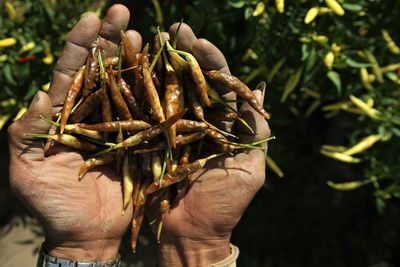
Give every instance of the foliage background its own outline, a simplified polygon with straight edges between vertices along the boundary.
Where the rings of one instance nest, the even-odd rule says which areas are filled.
[[[266,185],[256,196],[234,233],[232,242],[241,248],[240,266],[400,266],[400,260],[395,256],[400,247],[399,225],[400,211],[398,207],[400,158],[400,103],[399,66],[394,66],[392,70],[382,73],[386,66],[400,63],[400,55],[391,52],[382,34],[383,29],[387,30],[395,42],[400,43],[400,25],[396,20],[400,15],[399,1],[365,0],[340,2],[345,9],[345,16],[338,16],[333,11],[317,16],[313,22],[305,24],[304,19],[311,6],[327,7],[323,0],[286,1],[284,13],[278,13],[273,0],[242,0],[220,1],[205,0],[123,1],[69,1],[43,0],[39,1],[1,1],[0,38],[13,37],[18,40],[14,46],[0,49],[1,118],[7,126],[20,109],[27,106],[35,92],[50,81],[53,62],[42,59],[53,55],[56,60],[60,52],[67,33],[82,13],[88,10],[100,12],[113,3],[121,2],[129,6],[132,12],[131,27],[141,32],[145,40],[151,41],[155,32],[155,26],[160,25],[166,29],[181,18],[192,26],[197,36],[207,38],[218,46],[226,56],[232,73],[240,77],[253,87],[261,80],[267,80],[266,108],[273,114],[269,125],[277,139],[270,144],[269,153],[285,173],[283,180],[268,169]],[[349,147],[370,135],[385,136],[371,147],[353,156],[362,160],[359,164],[344,163],[321,155],[320,150],[324,144]],[[14,199],[9,190],[7,182],[7,158],[3,152],[0,167],[2,172],[0,203],[9,203]],[[328,186],[326,181],[341,182],[357,181],[361,187],[351,192],[337,191]],[[379,118],[373,118],[348,99],[352,94],[379,112]],[[0,221],[6,223],[12,216],[25,214],[16,212],[11,204],[0,213]],[[0,140],[2,148],[7,149],[6,133],[2,128]],[[21,52],[22,46],[32,41],[36,44],[30,51]],[[17,15],[12,17],[5,3],[12,3]],[[324,60],[331,51],[334,55],[332,66]],[[361,80],[360,73],[365,70],[369,73],[368,80]],[[338,103],[335,109],[328,110],[327,106]],[[280,61],[283,65],[278,69],[273,67]],[[367,56],[373,54],[377,62]],[[297,72],[299,79],[294,78]]]

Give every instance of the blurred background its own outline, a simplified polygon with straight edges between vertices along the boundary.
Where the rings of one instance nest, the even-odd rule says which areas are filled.
[[[309,266],[356,266],[385,267],[400,266],[400,202],[400,28],[400,2],[379,0],[301,0],[297,1],[269,0],[232,0],[228,1],[198,0],[141,0],[119,1],[79,0],[24,0],[20,1],[0,1],[0,148],[0,261],[3,266],[32,266],[43,238],[43,231],[11,192],[8,183],[8,163],[7,126],[23,114],[37,90],[48,90],[52,69],[61,51],[69,31],[83,13],[91,11],[101,16],[112,3],[124,3],[130,8],[132,15],[130,28],[138,30],[146,41],[151,43],[158,24],[165,30],[173,23],[182,19],[192,26],[197,36],[206,38],[218,46],[226,56],[232,73],[254,88],[262,79],[268,83],[264,107],[273,115],[269,125],[276,140],[270,142],[266,183],[250,205],[233,234],[232,243],[240,247],[238,266],[262,267]],[[129,240],[124,241],[121,248],[125,266],[155,266],[155,242],[148,228],[144,228],[137,254],[133,255],[129,250]]]

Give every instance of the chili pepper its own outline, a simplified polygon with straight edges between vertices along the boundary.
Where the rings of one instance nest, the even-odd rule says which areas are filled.
[[[217,82],[229,89],[233,91],[239,96],[247,102],[248,102],[251,107],[259,113],[266,119],[269,119],[269,114],[264,110],[262,106],[258,101],[256,97],[250,89],[242,82],[236,77],[232,75],[223,73],[216,70],[210,71],[205,71],[207,77],[212,80]]]
[[[187,164],[190,162],[191,148],[192,147],[188,145],[184,145],[181,150],[182,152],[182,154],[179,160],[179,163],[180,165]]]
[[[14,46],[17,42],[17,40],[15,38],[11,37],[9,38],[1,39],[0,42],[0,48],[4,48]]]
[[[151,108],[154,113],[155,116],[157,121],[160,122],[164,121],[165,119],[164,113],[161,105],[159,96],[152,80],[151,75],[149,71],[149,66],[148,57],[146,54],[142,54],[142,71],[144,86],[146,90],[148,100]]]
[[[136,55],[137,53],[133,52],[136,51],[131,42],[125,33],[121,30],[120,32],[120,36],[123,48],[124,48],[124,56],[126,61],[126,65],[129,67],[137,67],[139,64],[138,59]]]
[[[134,253],[136,250],[137,238],[140,230],[144,215],[144,208],[148,193],[147,194],[147,189],[152,180],[149,179],[144,179],[141,184],[141,186],[138,194],[136,200],[135,208],[132,221],[131,236],[131,246]],[[151,174],[151,161],[148,154],[144,154],[142,158],[143,158],[144,162],[143,163],[144,167],[143,171]],[[142,176],[147,177],[145,172]]]
[[[169,118],[179,112],[179,101],[181,93],[177,76],[171,65],[170,65],[168,61],[165,61],[166,65],[165,88],[165,99],[164,101],[165,105],[165,109],[164,107],[166,118]],[[176,147],[176,125],[174,124],[167,129],[170,143],[171,147],[175,149]]]
[[[146,192],[149,194],[153,193],[156,191],[186,179],[189,175],[204,167],[204,166],[208,160],[209,160],[220,156],[224,154],[215,154],[205,158],[199,159],[191,163],[183,165],[179,165],[174,171],[165,175],[164,174],[163,180],[159,183],[153,183],[148,187]]]
[[[204,111],[201,105],[197,99],[194,93],[191,89],[193,88],[192,85],[192,81],[186,77],[184,77],[185,88],[187,88],[185,90],[188,102],[192,112],[196,117],[196,118],[200,120],[204,120]]]
[[[122,172],[123,180],[123,212],[127,209],[128,205],[132,198],[132,194],[134,189],[133,177],[131,176],[130,167],[129,168],[130,164],[128,153],[125,153],[123,160]]]
[[[77,125],[81,128],[91,130],[102,132],[115,132],[119,131],[120,128],[125,131],[139,131],[150,128],[152,126],[146,122],[138,120],[128,120],[126,121],[116,121],[108,122],[93,124],[84,124],[82,123]]]
[[[122,147],[129,147],[136,146],[144,141],[148,141],[162,133],[169,127],[173,124],[178,120],[183,117],[185,111],[176,114],[172,116],[163,122],[160,123],[148,129],[142,131],[126,139],[121,143],[118,144],[111,149],[116,149]]]
[[[109,154],[104,154],[97,157],[93,157],[86,160],[81,164],[78,176],[80,181],[82,179],[88,171],[95,167],[109,164],[115,161],[115,157],[114,153],[107,153]]]
[[[196,132],[184,135],[177,135],[176,140],[176,145],[179,146],[185,145],[191,143],[192,143],[202,138],[206,135],[204,131],[199,131],[197,132]]]
[[[161,142],[158,142],[153,145],[148,147],[135,149],[134,153],[137,154],[144,154],[153,152],[158,151],[164,150],[167,146],[165,142],[163,141],[159,141]]]
[[[76,98],[82,87],[83,81],[83,76],[85,67],[81,67],[75,74],[72,79],[64,102],[62,112],[61,110],[60,127],[60,133],[62,134],[64,131],[64,129],[71,111],[74,105],[75,101]]]
[[[355,181],[339,183],[334,183],[331,181],[327,181],[327,185],[336,190],[343,191],[353,190],[359,188],[364,185],[371,183],[371,180],[366,180],[362,181]]]
[[[161,158],[158,152],[157,151],[151,153],[152,161],[152,166],[153,180],[154,182],[158,182],[160,180],[162,173],[162,169]]]
[[[282,93],[281,101],[282,103],[286,101],[287,97],[291,94],[299,83],[303,71],[303,67],[300,67],[292,74],[285,85],[283,95]]]
[[[382,36],[385,41],[386,41],[387,45],[388,48],[390,52],[396,55],[399,55],[400,53],[400,48],[395,42],[387,30],[382,30]]]
[[[72,133],[82,135],[96,140],[100,140],[103,139],[102,135],[97,131],[84,129],[80,127],[76,124],[67,124],[65,127],[65,131],[68,133]]]
[[[180,75],[182,71],[185,71],[189,70],[190,67],[188,62],[183,59],[179,54],[175,52],[169,41],[166,41],[166,45],[169,56],[169,59],[172,66],[176,72]]]
[[[208,128],[208,125],[204,122],[195,121],[191,120],[181,119],[177,121],[175,125],[178,132],[187,132],[202,131]]]
[[[368,105],[368,104],[364,102],[360,99],[352,95],[349,96],[350,100],[367,115],[373,119],[378,119],[380,115],[381,112],[380,111],[369,106]]]
[[[131,113],[130,113],[126,103],[122,97],[120,88],[117,84],[114,77],[111,75],[107,75],[107,81],[110,89],[111,95],[111,97],[115,105],[114,104],[118,117],[123,120],[132,120],[132,118]]]
[[[157,231],[157,240],[158,244],[160,242],[161,232],[163,224],[164,219],[164,215],[170,211],[170,199],[169,201],[170,195],[170,190],[167,189],[160,197],[160,214],[161,212],[160,218],[161,216]]]
[[[155,64],[152,69],[150,65],[150,68],[151,72],[154,68],[157,77],[161,83],[162,84],[164,84],[163,69],[163,58],[158,54],[161,53],[162,53],[164,45],[161,45],[159,41],[157,40],[158,36],[156,36],[154,41],[153,52],[156,56],[157,60],[154,64]]]
[[[178,50],[174,50],[175,52],[184,56],[188,63],[190,68],[190,73],[195,86],[194,87],[196,93],[199,98],[202,105],[206,107],[210,107],[211,103],[208,96],[207,91],[206,81],[202,71],[199,64],[194,56],[189,53],[182,51]]]
[[[133,95],[129,86],[125,81],[124,79],[121,79],[120,86],[121,92],[128,106],[132,113],[133,117],[138,118],[138,119],[148,121],[149,119],[143,112],[139,106],[134,96]]]
[[[89,51],[89,54],[87,58],[86,63],[84,75],[84,84],[83,97],[86,98],[93,90],[95,85],[96,71],[99,62],[98,61],[99,57],[98,56],[99,39],[96,39],[91,45],[91,47]]]
[[[116,56],[112,56],[114,57],[109,57],[104,59],[104,63],[105,67],[109,67],[116,66],[118,64],[119,58]]]
[[[319,7],[313,7],[308,10],[304,19],[304,23],[307,24],[308,24],[315,20],[315,19],[318,15],[319,11]]]
[[[279,13],[284,13],[284,10],[285,4],[284,0],[275,0],[275,4],[276,8]]]
[[[160,91],[162,90],[162,86],[155,72],[152,72],[151,75],[153,83],[159,95],[163,92]]]
[[[96,146],[90,143],[80,140],[74,136],[67,134],[50,134],[34,133],[30,133],[32,134],[27,134],[27,136],[38,138],[45,138],[53,140],[62,144],[68,147],[79,150],[90,152],[94,152],[98,150]]]
[[[343,16],[345,13],[345,12],[341,5],[335,0],[325,0],[326,4],[335,14],[339,16]]]
[[[116,166],[115,164],[116,170],[116,174],[119,175],[121,174],[121,169],[124,163],[124,158],[126,153],[124,148],[118,148],[115,153],[115,160]],[[122,133],[122,128],[119,128],[119,130],[118,134],[116,138],[116,142],[117,144],[123,142],[124,138],[123,131]]]
[[[350,156],[364,151],[368,149],[374,145],[374,144],[382,139],[382,136],[378,134],[376,135],[371,135],[365,138],[355,145],[348,149],[342,153]]]
[[[357,163],[361,162],[361,159],[350,156],[339,152],[334,152],[322,150],[320,150],[320,153],[325,156],[347,163]]]
[[[104,89],[100,89],[95,92],[91,94],[85,99],[83,101],[76,109],[74,113],[71,116],[71,121],[72,123],[76,123],[80,122],[84,119],[90,114],[99,106],[102,104],[105,93]]]
[[[267,167],[268,167],[277,175],[281,178],[285,176],[284,175],[282,171],[279,167],[271,157],[267,155],[266,157],[266,161]]]

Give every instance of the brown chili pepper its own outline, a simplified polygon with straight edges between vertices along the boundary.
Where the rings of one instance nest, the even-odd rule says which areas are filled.
[[[139,131],[150,128],[152,126],[151,125],[144,121],[136,120],[128,120],[126,121],[116,121],[108,122],[93,124],[84,124],[82,123],[78,124],[79,127],[85,129],[97,131],[102,132],[115,132],[119,131],[120,128],[125,131]]]
[[[195,94],[193,90],[192,91],[193,86],[192,82],[188,77],[184,77],[185,88],[184,92],[185,91],[187,98],[189,106],[190,106],[191,110],[198,120],[204,121],[204,111],[200,103],[197,99]]]
[[[184,135],[177,135],[176,140],[176,145],[179,146],[180,146],[195,142],[195,141],[199,140],[205,136],[206,135],[204,131],[200,131],[196,132]]]
[[[159,95],[161,95],[162,91],[161,93],[162,89],[162,86],[155,72],[152,72],[151,75],[153,83]]]
[[[144,85],[147,96],[147,99],[153,112],[155,117],[158,122],[161,122],[165,120],[165,116],[161,105],[159,96],[152,80],[149,68],[148,56],[144,53],[142,56],[142,72]]]
[[[75,103],[76,98],[82,87],[84,74],[85,67],[83,66],[76,72],[71,81],[64,103],[63,108],[61,112],[60,125],[60,133],[62,134],[64,131],[65,125],[67,124],[68,118],[72,110]]]
[[[102,121],[105,122],[111,122],[112,120],[112,112],[110,100],[108,93],[107,87],[105,81],[102,81],[102,88],[104,88],[105,94],[104,92],[104,97],[103,97],[101,110],[102,114]],[[103,136],[103,139],[106,140],[108,139],[108,135],[106,132]]]
[[[115,105],[114,106],[116,110],[118,117],[122,120],[132,120],[132,117],[130,113],[126,103],[123,98],[121,93],[120,88],[117,84],[114,77],[111,75],[106,75],[107,82],[109,86],[111,94],[111,97]]]
[[[98,51],[99,43],[99,39],[96,39],[91,45],[91,47],[89,51],[89,54],[86,61],[86,65],[84,75],[84,83],[83,98],[85,98],[90,94],[91,94],[95,86],[96,73],[99,61],[98,62],[98,57],[99,49]]]
[[[76,123],[80,122],[93,112],[97,107],[101,105],[104,97],[105,93],[104,89],[102,88],[91,94],[79,105],[75,111],[71,116],[71,121],[72,123]]]
[[[165,175],[160,183],[152,183],[147,189],[147,193],[150,194],[163,188],[165,188],[171,185],[179,182],[185,179],[191,174],[203,168],[207,161],[218,156],[220,156],[219,154],[215,154],[206,158],[200,159],[197,160],[191,163],[183,165],[179,165],[175,170],[170,173],[168,173]]]
[[[104,154],[96,157],[90,158],[86,160],[81,164],[78,176],[80,181],[82,179],[88,171],[95,167],[109,164],[115,161],[115,157],[114,153],[107,153],[109,154]]]
[[[119,59],[118,56],[112,56],[114,57],[109,57],[104,59],[104,63],[105,67],[110,67],[117,66],[118,64]]]
[[[232,122],[238,119],[238,114],[234,112],[228,112],[224,110],[214,109],[213,110],[206,114],[206,116],[209,120],[220,121],[227,121]]]
[[[218,83],[230,90],[234,92],[240,97],[244,100],[255,110],[260,114],[266,119],[269,119],[269,115],[258,101],[256,97],[250,89],[242,82],[236,77],[232,75],[228,74],[216,70],[204,71],[204,72],[209,79]]]
[[[115,149],[122,147],[131,147],[136,146],[141,143],[145,141],[148,141],[162,133],[169,127],[173,124],[178,120],[183,117],[185,111],[178,113],[164,121],[148,129],[142,131],[126,139],[121,143],[117,144],[112,148]]]
[[[190,162],[191,148],[191,146],[187,145],[183,145],[181,149],[181,156],[179,160],[179,163],[180,165],[187,164]]]
[[[210,127],[204,122],[195,121],[191,120],[181,119],[176,122],[176,128],[178,132],[186,132],[203,131]]]
[[[125,79],[121,79],[120,86],[121,92],[129,108],[132,113],[133,117],[142,120],[148,121],[149,119],[143,112],[141,109],[132,93],[132,92],[129,86],[124,80]]]
[[[166,118],[169,118],[179,112],[179,100],[182,93],[180,90],[179,83],[177,76],[171,65],[166,61],[166,67],[165,90],[165,100],[164,98],[165,107],[164,107]],[[171,147],[175,149],[176,147],[176,124],[172,124],[167,130]]]

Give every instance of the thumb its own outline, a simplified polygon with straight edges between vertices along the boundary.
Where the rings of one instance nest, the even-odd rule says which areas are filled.
[[[236,121],[236,126],[237,134],[239,138],[241,143],[251,143],[265,139],[267,139],[270,135],[270,130],[268,124],[265,120],[263,116],[256,111],[246,102],[240,107],[240,112],[242,119],[246,121],[255,133],[251,133],[249,129],[244,126],[240,121]],[[261,82],[253,92],[255,95],[259,103],[263,104],[264,100],[265,89],[266,85],[265,82]]]
[[[41,161],[44,156],[44,141],[42,140],[33,138],[27,135],[29,133],[48,133],[51,125],[40,118],[40,116],[51,118],[52,114],[52,103],[48,95],[44,92],[38,90],[31,103],[27,112],[23,117],[12,124],[8,128],[10,152],[10,158],[13,159],[14,157],[23,158],[29,161]]]

